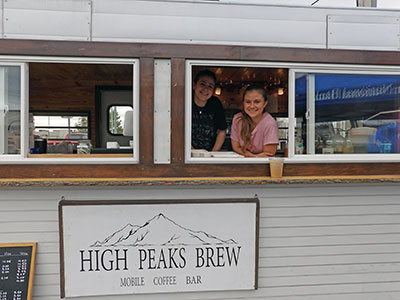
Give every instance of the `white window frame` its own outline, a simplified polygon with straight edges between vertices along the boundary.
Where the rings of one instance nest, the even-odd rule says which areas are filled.
[[[193,60],[187,60],[185,69],[185,163],[202,164],[206,163],[219,164],[264,163],[268,163],[268,158],[219,158],[197,157],[191,157],[191,144],[192,90],[192,66],[198,66],[221,67],[249,67],[272,68],[285,68],[289,70],[288,79],[288,115],[289,119],[288,138],[288,157],[285,158],[285,163],[321,163],[366,162],[400,162],[400,153],[394,154],[317,154],[295,154],[295,128],[296,124],[295,113],[295,72],[309,73],[352,74],[377,75],[400,75],[400,68],[396,66],[356,65],[298,63],[278,62],[240,61]]]
[[[28,126],[27,121],[28,123],[28,110],[27,112],[28,105],[26,102],[28,91],[28,82],[29,78],[28,69],[28,64],[21,62],[14,62],[4,61],[0,60],[0,66],[5,67],[20,67],[20,134],[20,154],[0,154],[0,164],[2,160],[10,161],[14,159],[19,159],[24,158],[24,151],[28,146],[29,141],[29,137],[28,132],[22,129]]]
[[[0,164],[75,164],[79,163],[90,164],[137,164],[139,161],[139,94],[140,87],[139,74],[139,59],[94,58],[70,57],[47,57],[43,56],[39,57],[31,56],[0,56],[0,65],[5,66],[21,66],[21,154],[13,155],[0,155]],[[133,142],[133,152],[132,157],[112,157],[111,153],[109,157],[66,157],[64,158],[28,157],[29,149],[29,73],[28,71],[29,63],[50,63],[101,64],[125,64],[132,65],[133,71],[133,78],[132,82],[133,90],[133,97],[132,101],[133,107]]]

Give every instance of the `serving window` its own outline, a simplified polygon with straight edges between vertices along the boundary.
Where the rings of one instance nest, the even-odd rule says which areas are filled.
[[[400,155],[400,73],[392,67],[343,65],[319,65],[286,63],[238,62],[217,61],[186,61],[186,130],[185,149],[186,163],[241,163],[245,162],[256,163],[265,163],[267,158],[248,158],[233,152],[230,140],[232,117],[243,109],[242,98],[244,89],[250,84],[261,85],[267,91],[268,101],[267,110],[275,119],[279,128],[279,144],[275,156],[285,156],[287,162],[295,162],[388,161],[399,161]],[[214,94],[220,101],[224,109],[227,125],[225,141],[220,151],[211,151],[204,149],[193,149],[191,132],[192,128],[193,82],[197,73],[206,69],[212,71],[216,77]]]
[[[138,162],[138,96],[139,84],[137,60],[92,59],[34,58],[30,57],[20,63],[2,63],[0,69],[0,80],[5,92],[1,95],[0,106],[5,109],[0,110],[0,125],[7,130],[1,130],[0,137],[1,159],[29,159],[30,163],[36,159],[59,162],[79,159],[83,160],[125,162]],[[125,114],[129,111],[129,122],[125,122]],[[107,90],[104,95],[100,92],[101,88]],[[6,58],[12,61],[22,58]],[[124,130],[126,125],[129,130]]]
[[[212,62],[188,61],[186,67],[186,138],[186,161],[195,163],[198,162],[245,162],[249,160],[256,162],[265,162],[266,158],[247,158],[233,151],[231,142],[232,122],[234,116],[243,110],[243,92],[250,85],[256,85],[263,88],[267,94],[267,102],[266,111],[274,117],[278,124],[279,128],[276,156],[285,156],[287,150],[288,134],[288,69],[277,64],[230,62]],[[226,121],[225,138],[221,148],[218,152],[211,149],[196,147],[193,141],[196,137],[192,136],[193,116],[192,112],[198,106],[193,103],[194,95],[193,84],[197,75],[205,70],[208,70],[215,74],[216,79],[213,97],[216,97],[222,105]]]

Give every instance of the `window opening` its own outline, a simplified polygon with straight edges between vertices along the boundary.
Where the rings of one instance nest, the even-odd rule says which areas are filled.
[[[279,142],[276,156],[284,156],[287,151],[288,115],[288,97],[287,93],[288,87],[288,69],[282,68],[277,68],[242,66],[238,67],[232,66],[198,65],[193,65],[191,69],[191,89],[193,84],[194,79],[198,73],[204,70],[208,70],[214,73],[216,77],[216,81],[213,91],[213,97],[218,98],[223,108],[227,125],[226,130],[226,135],[220,151],[212,151],[212,149],[196,149],[192,144],[191,158],[195,157],[227,158],[238,157],[238,154],[234,152],[231,144],[232,122],[234,116],[243,109],[242,95],[245,89],[250,85],[254,84],[263,87],[267,94],[267,111],[275,118],[279,125]],[[192,110],[197,107],[192,104]],[[192,113],[192,130],[193,128],[193,115]],[[194,92],[192,90],[192,102]],[[195,137],[191,136],[192,142]]]
[[[111,157],[131,157],[134,151],[133,138],[136,131],[131,131],[131,136],[125,138],[122,143],[119,137],[123,135],[125,111],[133,109],[133,77],[134,69],[132,64],[92,63],[53,63],[31,62],[29,70],[29,110],[35,112],[41,112],[34,115],[34,119],[30,121],[30,127],[34,128],[34,137],[30,144],[30,157],[35,157],[35,154],[41,154],[41,157],[55,157],[50,154],[91,154],[84,157],[103,157],[107,155]],[[124,90],[124,104],[119,103],[120,96],[108,95],[107,102],[102,108],[97,105],[99,86],[104,86],[111,90]],[[40,142],[34,140],[46,140]],[[115,143],[119,143],[117,148]]]

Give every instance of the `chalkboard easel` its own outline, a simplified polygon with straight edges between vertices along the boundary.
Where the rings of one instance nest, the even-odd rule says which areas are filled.
[[[32,296],[32,293],[37,243],[14,243],[12,244],[0,244],[0,300],[31,300]]]

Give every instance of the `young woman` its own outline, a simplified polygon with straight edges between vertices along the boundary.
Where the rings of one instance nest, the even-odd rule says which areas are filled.
[[[267,105],[267,96],[265,91],[263,88],[252,85],[247,87],[243,95],[243,111],[235,115],[232,122],[231,137],[232,147],[234,151],[246,157],[267,157],[275,155],[279,143],[278,130],[278,126],[275,120],[265,109]]]
[[[213,96],[216,83],[216,78],[214,73],[209,70],[203,70],[197,74],[194,80],[193,89],[192,112],[192,149],[205,149],[209,151],[220,151],[225,139],[227,126],[223,107],[219,99]]]

